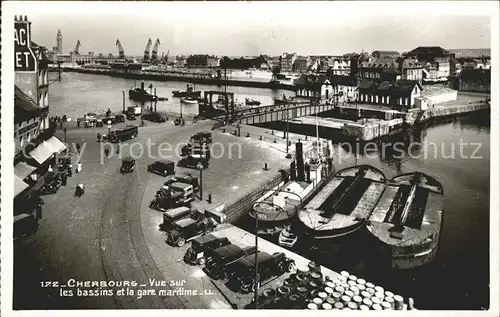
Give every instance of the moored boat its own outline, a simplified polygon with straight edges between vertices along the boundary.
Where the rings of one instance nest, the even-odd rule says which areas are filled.
[[[186,97],[181,99],[181,103],[190,104],[198,104],[198,100],[192,97]]]
[[[172,91],[172,95],[175,97],[183,97],[200,98],[201,96],[201,91],[195,91],[193,86],[187,85],[186,90],[184,91],[180,91],[178,90]]]
[[[401,269],[414,268],[425,264],[433,260],[437,252],[442,222],[443,206],[443,187],[434,177],[418,172],[398,175],[390,180],[384,193],[374,210],[367,224],[367,229],[379,242],[382,253],[390,257],[392,268]]]
[[[261,104],[261,102],[257,100],[248,98],[245,98],[245,105],[253,106],[257,106]]]
[[[292,240],[297,236],[296,241],[312,247],[332,247],[338,244],[339,238],[349,236],[362,228],[385,189],[386,179],[383,173],[375,167],[367,165],[360,165],[343,169],[337,172],[333,177],[310,201],[306,206],[297,213],[297,217],[291,221],[291,229],[287,231],[287,237],[280,237],[278,241],[287,241],[293,246]]]
[[[147,92],[144,88],[144,83],[141,83],[141,87],[137,87],[129,90],[129,99],[136,101],[143,102],[150,101],[154,101],[158,100],[158,97]]]

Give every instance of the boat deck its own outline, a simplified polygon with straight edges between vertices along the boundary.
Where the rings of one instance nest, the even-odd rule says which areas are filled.
[[[438,237],[442,219],[443,205],[443,195],[432,186],[422,185],[418,185],[415,197],[407,218],[402,224],[399,213],[395,209],[393,205],[401,192],[408,192],[408,188],[402,191],[402,187],[408,187],[410,184],[400,184],[402,185],[394,184],[389,185],[376,206],[370,220],[370,226],[372,233],[376,236],[383,242],[390,245],[396,245],[400,247],[411,246],[424,243],[429,243],[434,239]],[[402,225],[401,231],[396,235],[390,234],[395,225]],[[416,199],[419,203],[417,207],[415,203]],[[403,208],[399,205],[399,209]]]

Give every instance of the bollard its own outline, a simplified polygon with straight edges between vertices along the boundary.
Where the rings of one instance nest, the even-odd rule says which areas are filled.
[[[271,134],[274,135],[274,130],[272,130]]]
[[[307,141],[308,140],[308,136],[306,134],[305,136],[305,140]]]
[[[277,143],[275,138],[273,142],[273,143]]]
[[[207,200],[210,205],[212,202],[212,197],[211,193],[209,193],[208,198],[208,200]]]
[[[226,131],[225,127],[222,131],[224,134]]]
[[[291,146],[291,141],[288,141],[288,146]]]
[[[259,138],[260,141],[262,141],[262,134]]]
[[[266,171],[268,170],[268,166],[267,163],[265,163],[264,168],[265,172]]]
[[[250,137],[250,133],[248,131],[246,137]]]

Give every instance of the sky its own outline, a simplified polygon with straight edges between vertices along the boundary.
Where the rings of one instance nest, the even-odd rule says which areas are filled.
[[[32,40],[51,49],[56,43],[57,29],[61,30],[63,37],[63,50],[66,54],[75,47],[77,40],[81,42],[80,52],[109,53],[117,54],[115,42],[119,39],[127,56],[142,56],[148,39],[160,40],[159,54],[169,51],[171,55],[201,53],[232,56],[279,55],[284,52],[294,52],[304,55],[332,55],[354,52],[381,50],[407,51],[419,46],[440,46],[446,49],[471,48],[490,48],[490,11],[478,5],[464,6],[460,3],[448,3],[428,5],[432,2],[421,3],[367,2],[358,4],[352,2],[330,3],[303,3],[299,2],[253,3],[243,2],[231,3],[189,2],[185,3],[157,2],[111,2],[97,3],[93,2],[71,3],[60,2],[42,3],[19,2],[6,2],[13,7],[13,14],[27,15],[32,24]]]

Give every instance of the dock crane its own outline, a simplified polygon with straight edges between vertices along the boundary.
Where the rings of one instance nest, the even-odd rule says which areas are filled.
[[[117,39],[116,44],[117,47],[119,52],[119,58],[121,59],[125,59],[124,51],[122,46],[119,40],[120,39]]]
[[[75,54],[79,55],[79,49],[81,45],[80,41],[78,40],[75,47],[74,52]]]
[[[164,59],[163,59],[166,65],[168,65],[169,59],[168,61],[170,50],[170,48],[167,52],[167,53]]]
[[[158,47],[160,44],[160,43],[159,39],[157,39],[153,48],[151,57],[151,61],[153,62],[157,62]]]
[[[145,48],[143,62],[148,62],[150,59],[150,51],[152,43],[152,41],[150,37]]]

